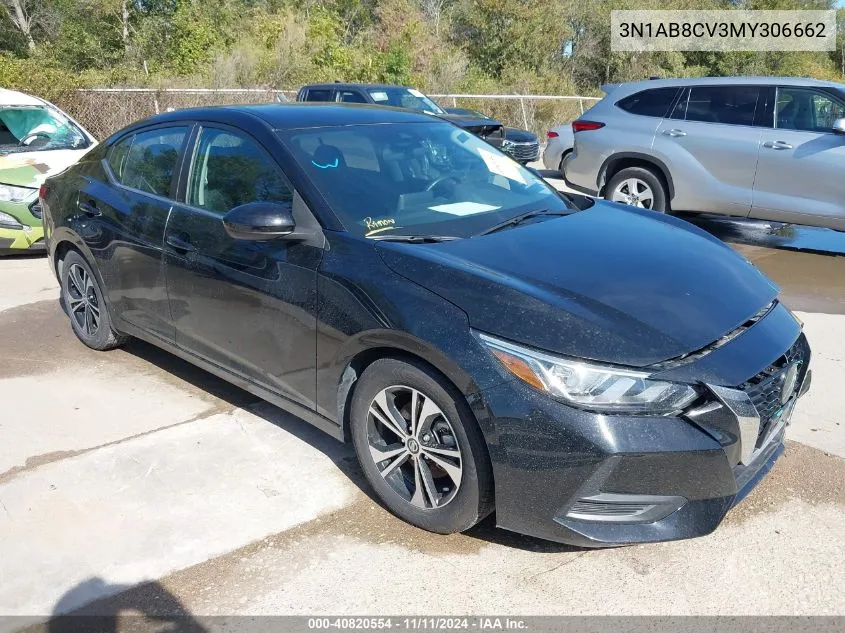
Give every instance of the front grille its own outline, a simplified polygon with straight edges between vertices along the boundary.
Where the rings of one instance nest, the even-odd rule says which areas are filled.
[[[516,160],[529,161],[537,160],[539,156],[539,142],[530,142],[518,143],[510,143],[506,144],[502,147],[503,151]]]
[[[790,349],[774,363],[738,387],[747,393],[760,417],[760,427],[757,440],[758,448],[765,438],[770,427],[781,415],[784,405],[782,401],[782,392],[784,381],[788,368],[794,364],[798,365],[797,380],[793,391],[789,396],[794,396],[801,383],[806,372],[809,359],[809,347],[803,332]]]

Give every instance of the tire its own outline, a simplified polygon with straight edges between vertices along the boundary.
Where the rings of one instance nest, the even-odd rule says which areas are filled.
[[[391,512],[411,524],[432,532],[444,534],[466,531],[493,511],[493,477],[485,441],[464,398],[455,387],[423,363],[386,358],[372,362],[357,382],[351,403],[350,428],[354,447],[365,476],[378,497]],[[418,417],[416,433],[409,434],[411,399],[416,390]],[[405,423],[404,438],[395,430],[398,418]],[[393,418],[386,420],[391,401],[395,405]],[[380,450],[386,458],[377,462],[373,450]]]
[[[114,330],[100,287],[89,265],[77,251],[69,251],[62,260],[61,273],[61,297],[63,306],[70,320],[72,329],[79,340],[92,349],[100,351],[110,350],[122,345],[130,338]]]
[[[563,153],[560,160],[558,170],[561,178],[565,178],[564,169],[564,165],[566,160],[569,155],[574,150],[570,149],[566,149]]]
[[[628,167],[614,174],[607,184],[604,198],[663,213],[669,212],[667,191],[661,177],[655,172],[648,168],[642,167]],[[625,199],[632,186],[637,190],[634,195],[637,199],[636,203]],[[650,202],[646,201],[644,196],[650,194]]]

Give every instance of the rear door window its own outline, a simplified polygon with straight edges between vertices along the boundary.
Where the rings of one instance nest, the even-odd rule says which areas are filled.
[[[760,100],[761,86],[695,86],[685,89],[672,113],[670,118],[680,120],[750,126],[754,124],[756,109]]]
[[[120,183],[126,186],[143,192],[165,197],[171,197],[171,191],[182,147],[188,132],[188,127],[165,127],[139,132],[133,136],[122,160],[120,159],[124,146],[122,141],[113,148],[109,156],[109,163],[113,171],[116,164],[119,169],[115,174]]]
[[[333,101],[333,90],[329,89],[309,89],[306,94],[306,101],[323,102],[328,102]]]
[[[366,99],[363,95],[356,91],[340,91],[338,97],[338,102],[349,103],[367,103]]]
[[[673,102],[678,90],[677,86],[668,88],[658,88],[646,90],[627,96],[615,104],[626,112],[643,116],[658,117],[662,118],[666,115]]]

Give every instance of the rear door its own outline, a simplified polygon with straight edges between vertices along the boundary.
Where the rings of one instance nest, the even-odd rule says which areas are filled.
[[[321,243],[285,240],[255,241],[234,240],[225,230],[221,219],[231,209],[249,202],[266,201],[292,205],[299,226],[307,208],[294,191],[279,166],[257,140],[242,131],[214,124],[201,124],[196,135],[179,204],[175,205],[166,231],[165,242],[168,291],[176,332],[176,344],[193,354],[311,409],[315,408],[317,267],[322,255]]]
[[[831,130],[836,119],[845,117],[845,100],[832,92],[814,88],[792,87],[778,87],[774,116],[763,134],[751,215],[758,218],[786,222],[796,222],[845,230],[845,136],[833,134]]]
[[[675,189],[672,205],[673,210],[705,212],[733,215],[746,216],[751,208],[753,187],[762,130],[754,125],[758,108],[764,108],[763,87],[755,85],[706,85],[685,87],[669,116],[661,122],[654,139],[653,151],[669,168]]]
[[[117,141],[109,150],[104,161],[107,174],[107,183],[88,178],[81,188],[77,202],[80,215],[86,219],[78,230],[95,257],[104,280],[109,302],[118,317],[131,324],[170,342],[174,335],[167,296],[162,257],[162,246],[166,224],[172,206],[181,158],[191,127],[183,123],[152,127],[135,132]]]

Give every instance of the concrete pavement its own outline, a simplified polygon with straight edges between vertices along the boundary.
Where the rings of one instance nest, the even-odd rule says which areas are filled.
[[[142,610],[173,603],[194,614],[384,613],[645,614],[845,614],[845,433],[838,418],[845,402],[845,316],[834,293],[845,276],[845,259],[813,255],[804,268],[817,262],[816,290],[792,279],[800,253],[744,250],[761,267],[775,271],[788,303],[813,310],[799,310],[814,351],[814,389],[799,406],[788,432],[788,450],[769,476],[714,534],[697,540],[596,551],[577,550],[497,530],[490,519],[464,535],[431,535],[395,519],[370,498],[351,450],[304,423],[175,358],[139,342],[109,353],[94,353],[75,340],[57,301],[58,289],[43,258],[0,259],[0,447],[0,613],[45,616],[81,608],[103,613],[116,601]]]

